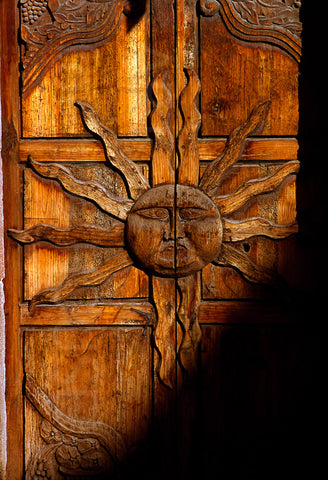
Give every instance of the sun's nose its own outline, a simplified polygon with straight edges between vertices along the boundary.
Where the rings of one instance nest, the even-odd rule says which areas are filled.
[[[175,231],[176,239],[180,239],[185,238],[186,234],[184,222],[181,219],[179,215],[176,215],[175,224]]]
[[[174,210],[169,209],[169,218],[165,225],[164,232],[164,236],[163,234],[164,240],[168,240],[175,241],[175,232],[176,228],[175,221],[175,215]]]

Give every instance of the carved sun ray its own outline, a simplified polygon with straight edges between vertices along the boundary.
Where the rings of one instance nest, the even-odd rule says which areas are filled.
[[[31,244],[40,241],[46,241],[58,246],[67,246],[79,243],[84,243],[93,244],[104,247],[120,247],[124,246],[124,224],[121,223],[111,227],[110,230],[92,225],[81,225],[71,228],[61,229],[51,225],[45,224],[40,224],[34,225],[24,230],[19,230],[11,229],[10,231],[11,237],[20,242],[26,244]]]
[[[127,186],[128,198],[115,197],[103,186],[95,182],[81,181],[74,177],[70,169],[55,163],[39,163],[29,156],[29,166],[40,176],[58,181],[66,191],[92,202],[107,214],[125,222],[107,231],[94,225],[85,225],[64,229],[45,224],[39,224],[24,230],[10,230],[8,234],[23,245],[44,240],[60,246],[66,246],[81,242],[91,243],[104,247],[118,246],[123,248],[121,252],[92,271],[78,273],[68,276],[61,285],[38,292],[30,302],[30,308],[41,303],[59,303],[65,301],[76,288],[83,286],[99,285],[116,272],[131,265],[138,267],[155,276],[186,278],[200,271],[208,263],[237,269],[246,280],[257,283],[278,284],[279,280],[275,273],[252,262],[247,255],[234,248],[233,243],[257,236],[265,236],[272,239],[281,239],[297,232],[297,224],[277,225],[261,217],[237,221],[226,217],[242,208],[252,197],[276,190],[287,177],[297,173],[299,166],[298,161],[289,161],[265,178],[250,180],[240,185],[232,193],[221,195],[220,190],[223,179],[240,158],[247,137],[262,130],[270,105],[270,101],[260,102],[252,111],[245,123],[236,128],[228,138],[223,153],[208,165],[200,181],[187,167],[192,163],[199,165],[197,138],[201,117],[196,105],[196,99],[200,90],[200,83],[196,71],[186,69],[187,83],[180,97],[180,105],[183,118],[183,126],[178,137],[179,163],[177,167],[179,181],[177,185],[161,182],[161,165],[168,165],[174,180],[174,140],[169,127],[171,94],[166,85],[167,80],[166,71],[161,72],[155,79],[152,86],[157,103],[151,117],[151,122],[155,137],[152,160],[156,183],[152,188],[135,163],[123,153],[116,135],[111,130],[104,126],[91,106],[84,102],[76,102],[86,128],[103,143],[109,167],[119,171]],[[195,246],[200,250],[205,248],[205,252],[196,252],[198,260],[180,268],[179,261],[173,258],[174,252],[186,255],[187,243],[179,243],[179,232],[178,217],[185,223],[213,225],[205,232],[204,243],[208,246]],[[141,248],[146,251],[147,258],[143,259],[138,246],[138,228],[145,223],[150,242],[148,251],[143,237]],[[151,225],[161,221],[163,249],[161,253],[159,244],[151,247],[155,235]],[[155,255],[163,257],[161,261],[169,267],[155,266]],[[187,280],[181,280],[179,289],[184,293]]]

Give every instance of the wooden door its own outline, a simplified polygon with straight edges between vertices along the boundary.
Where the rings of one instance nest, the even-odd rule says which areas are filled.
[[[289,302],[290,286],[297,283],[294,254],[298,228],[296,220],[296,175],[298,171],[298,78],[301,49],[300,1],[224,1],[26,0],[2,2],[4,60],[2,85],[3,107],[3,147],[6,219],[7,409],[7,479],[124,478],[133,475],[183,478],[211,473],[222,478],[275,478],[280,468],[273,455],[287,456],[288,434],[295,426],[290,416],[301,381],[300,360],[304,337]]]

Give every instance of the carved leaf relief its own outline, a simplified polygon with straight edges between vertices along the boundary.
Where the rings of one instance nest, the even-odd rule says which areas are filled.
[[[302,28],[299,18],[299,14],[301,3],[300,1],[288,0],[249,0],[241,1],[231,0],[231,4],[235,11],[239,13],[240,17],[245,21],[255,25],[269,27],[279,27],[283,28],[293,35],[300,37]]]
[[[26,480],[62,480],[68,478],[96,478],[102,474],[111,472],[122,460],[125,452],[125,446],[121,436],[112,428],[100,422],[82,421],[73,419],[64,414],[50,399],[40,387],[32,376],[26,374],[25,395],[41,416],[42,420],[39,428],[40,436],[46,444],[30,459],[27,469]]]
[[[103,42],[114,32],[127,0],[20,0],[21,18],[22,59],[23,73],[23,87],[25,91],[32,87],[39,79],[41,75],[67,48],[84,44],[90,44],[99,45]]]
[[[288,51],[296,60],[300,60],[301,48],[301,39],[302,25],[300,21],[300,14],[301,0],[241,0],[201,0],[200,4],[202,13],[206,16],[211,16],[219,12],[222,16],[230,32],[239,38],[248,41],[257,41],[271,43]]]

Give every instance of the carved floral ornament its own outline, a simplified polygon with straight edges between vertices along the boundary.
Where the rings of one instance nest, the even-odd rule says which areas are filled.
[[[42,418],[40,426],[40,435],[45,444],[29,461],[26,473],[26,480],[60,480],[68,478],[88,478],[114,471],[123,460],[126,453],[126,445],[121,435],[111,427],[104,423],[98,422],[76,420],[63,413],[50,399],[38,385],[32,376],[26,373],[25,392],[26,396]]]
[[[200,9],[204,16],[212,16],[219,13],[222,17],[227,27],[233,35],[242,40],[249,41],[268,43],[275,45],[285,50],[299,62],[301,54],[301,37],[302,25],[300,21],[300,14],[301,0],[200,0]]]
[[[68,48],[77,47],[81,45],[99,46],[106,41],[113,34],[123,12],[131,13],[131,0],[20,0],[23,79],[23,90],[27,91],[40,81],[42,75]]]

